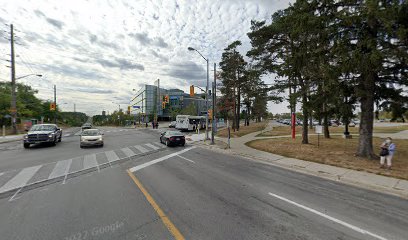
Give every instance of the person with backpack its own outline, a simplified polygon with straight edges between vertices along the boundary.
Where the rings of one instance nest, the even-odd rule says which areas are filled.
[[[393,143],[391,138],[389,137],[382,143],[381,147],[380,156],[380,168],[385,168],[385,161],[387,166],[386,166],[388,170],[391,170],[392,160],[394,154],[396,149],[396,147],[395,143]]]

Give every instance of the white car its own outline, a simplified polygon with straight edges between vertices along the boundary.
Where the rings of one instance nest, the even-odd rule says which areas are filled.
[[[86,146],[98,146],[103,147],[104,143],[103,136],[104,134],[98,129],[87,129],[83,130],[80,136],[80,147],[82,148]]]
[[[175,128],[177,123],[176,121],[172,121],[171,123],[170,121],[169,128]]]

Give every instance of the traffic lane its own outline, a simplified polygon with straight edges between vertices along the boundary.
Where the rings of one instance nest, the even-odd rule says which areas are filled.
[[[119,167],[105,169],[100,174],[91,174],[71,179],[63,185],[55,184],[31,191],[20,193],[12,202],[5,199],[0,199],[0,235],[2,239],[37,239],[46,240],[65,239],[69,240],[92,239],[172,239],[171,235],[161,221],[159,217],[146,200],[144,196],[131,180],[126,172]]]
[[[406,227],[408,223],[408,205],[406,200],[391,196],[365,190],[259,163],[238,157],[215,153],[204,149],[194,149],[181,155],[183,158],[175,157],[163,162],[150,166],[135,173],[187,239],[231,239],[236,238],[247,239],[377,239],[349,227],[351,226],[389,239],[404,239],[408,234]],[[272,196],[269,193],[281,196],[320,212],[350,225],[346,226]]]
[[[132,130],[131,131],[121,132],[111,135],[108,134],[104,136],[104,147],[90,147],[81,149],[79,146],[80,137],[78,136],[63,137],[61,142],[55,146],[51,146],[46,144],[36,145],[27,149],[23,149],[22,142],[18,142],[18,148],[1,151],[0,158],[0,172],[4,172],[16,169],[19,169],[32,166],[44,164],[75,158],[90,154],[96,154],[111,150],[115,150],[144,143],[158,141],[157,137],[147,132]]]

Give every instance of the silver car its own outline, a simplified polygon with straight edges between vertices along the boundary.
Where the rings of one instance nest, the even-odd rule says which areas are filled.
[[[80,147],[82,148],[86,146],[98,146],[102,147],[104,144],[103,136],[104,134],[98,129],[87,129],[83,130],[80,136]]]

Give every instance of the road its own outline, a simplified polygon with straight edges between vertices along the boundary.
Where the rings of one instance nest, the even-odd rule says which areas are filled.
[[[79,149],[77,136],[64,138],[62,143],[54,147],[45,147],[26,150],[9,144],[1,152],[1,173],[4,166],[16,174],[20,174],[19,178],[8,177],[8,181],[2,180],[6,175],[0,173],[0,187],[24,179],[22,171],[41,165],[32,177],[39,179],[38,175],[46,178],[68,159],[72,160],[65,177],[29,187],[25,185],[6,194],[0,194],[0,239],[62,239],[66,240],[91,239],[406,239],[408,232],[408,201],[400,198],[354,187],[268,165],[248,159],[216,152],[192,145],[168,148],[157,143],[158,131],[148,130],[104,128],[106,140],[103,148]],[[113,152],[118,156],[118,160],[109,160],[107,152]],[[74,168],[78,174],[69,174]],[[30,184],[31,178],[24,183]],[[10,158],[15,153],[18,157]],[[126,148],[132,151],[132,156]]]

